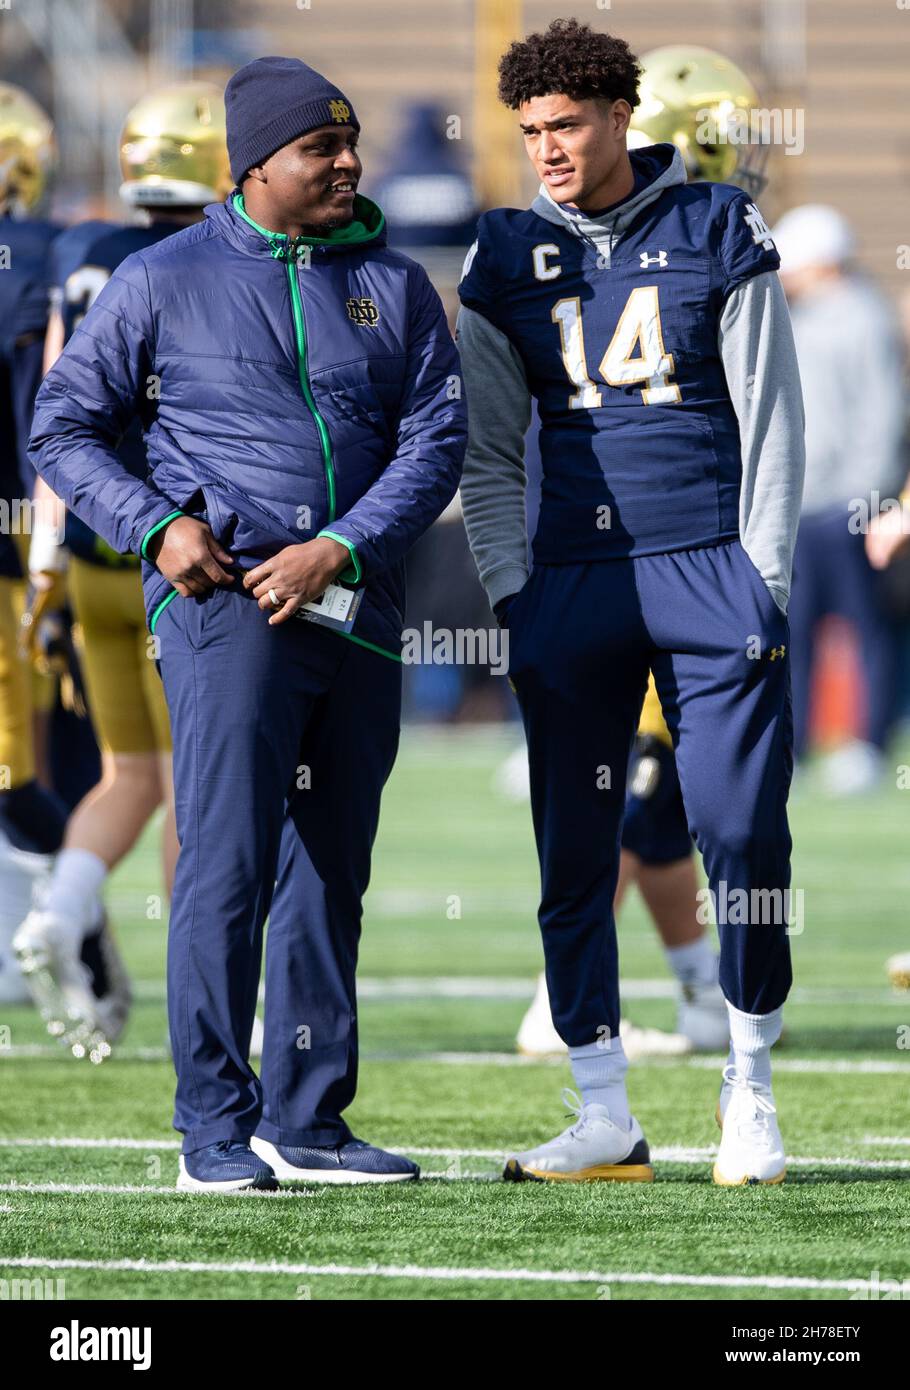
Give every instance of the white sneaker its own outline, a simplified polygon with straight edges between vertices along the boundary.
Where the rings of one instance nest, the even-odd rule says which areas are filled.
[[[892,955],[887,962],[887,971],[892,985],[897,988],[906,990],[910,989],[910,951]]]
[[[729,1044],[729,1016],[725,999],[718,983],[700,984],[679,984],[677,998],[677,1031],[688,1039],[692,1052],[727,1052]]]
[[[15,848],[4,833],[0,830],[0,1004],[28,1003],[31,999],[31,993],[23,976],[12,946],[12,939],[17,929],[32,908],[37,894],[48,880],[53,864],[53,857]]]
[[[619,1033],[625,1055],[630,1062],[654,1057],[687,1055],[693,1051],[691,1041],[680,1032],[673,1033],[653,1028],[641,1027],[626,1019],[621,1019]]]
[[[833,751],[823,759],[820,770],[825,789],[830,795],[839,797],[865,794],[874,790],[881,783],[885,770],[884,757],[877,747],[860,740],[850,740]]]
[[[538,1057],[567,1055],[568,1047],[556,1031],[552,1018],[545,973],[540,972],[534,998],[523,1018],[516,1039],[517,1050],[524,1056]]]
[[[505,1181],[653,1181],[654,1174],[648,1146],[638,1122],[633,1117],[630,1129],[624,1129],[612,1121],[607,1107],[594,1103],[584,1104],[575,1092],[567,1088],[563,1092],[564,1103],[578,1117],[571,1126],[555,1138],[533,1149],[508,1156],[503,1175]]]
[[[523,1018],[516,1039],[518,1053],[532,1057],[566,1056],[569,1049],[556,1030],[551,1015],[545,973],[540,973],[534,998]],[[693,1051],[691,1042],[679,1033],[670,1033],[652,1028],[640,1027],[622,1018],[619,1031],[626,1057],[631,1061],[660,1056],[681,1056]]]
[[[33,909],[15,933],[12,946],[35,1003],[45,1021],[49,1033],[62,1041],[76,1057],[89,1056],[93,1062],[99,1062],[111,1053],[111,1042],[121,1033],[130,1005],[129,981],[105,922],[96,942],[99,963],[91,970],[81,957],[82,943],[59,917],[42,909]],[[96,984],[104,991],[100,996],[94,992]]]
[[[782,1183],[786,1174],[786,1157],[776,1115],[771,1088],[757,1083],[750,1083],[730,1065],[723,1072],[723,1082],[716,1117],[722,1129],[722,1138],[713,1171],[713,1180],[716,1185],[733,1186]]]
[[[106,913],[103,909],[100,927],[83,937],[80,958],[91,974],[94,1006],[100,1029],[108,1045],[101,1048],[101,1056],[92,1056],[93,1062],[110,1053],[109,1044],[116,1042],[122,1033],[128,1019],[133,999],[131,982]]]
[[[530,800],[530,773],[527,747],[523,742],[498,766],[493,776],[492,783],[494,791],[504,798],[514,802],[524,802]]]

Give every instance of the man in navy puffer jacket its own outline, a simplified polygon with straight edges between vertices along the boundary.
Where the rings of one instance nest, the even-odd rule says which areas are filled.
[[[228,145],[237,190],[201,222],[126,259],[100,295],[38,393],[30,449],[35,466],[70,508],[117,550],[142,554],[146,608],[171,714],[180,852],[170,920],[168,975],[170,1032],[177,1077],[175,1127],[184,1134],[178,1188],[205,1192],[274,1186],[277,1178],[353,1183],[417,1177],[416,1165],[354,1139],[341,1116],[356,1090],[357,1054],[354,978],[361,912],[382,788],[395,758],[399,722],[404,555],[454,495],[467,438],[458,362],[438,297],[419,265],[386,248],[383,214],[358,194],[357,117],[340,90],[297,59],[262,58],[237,71],[226,90]],[[259,979],[263,926],[270,909],[262,1081],[249,1067],[248,1053]],[[146,431],[150,476],[136,480],[121,467],[114,445],[137,413]],[[327,591],[345,606],[353,591],[360,600],[353,620],[300,621],[298,611]],[[47,942],[48,966],[66,975],[66,943]]]

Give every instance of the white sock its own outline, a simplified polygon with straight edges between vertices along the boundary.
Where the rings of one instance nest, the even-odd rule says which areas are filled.
[[[746,1080],[771,1087],[771,1068],[770,1049],[781,1035],[783,1012],[782,1006],[766,1015],[754,1015],[741,1012],[727,1002],[731,1038],[728,1064],[734,1066],[739,1074]]]
[[[621,1039],[617,1036],[605,1043],[597,1042],[580,1047],[570,1047],[569,1053],[573,1077],[584,1103],[596,1103],[606,1107],[613,1122],[623,1129],[630,1129],[631,1117],[626,1092],[625,1077],[628,1066]]]
[[[677,980],[682,984],[712,985],[717,983],[719,959],[707,932],[697,940],[677,947],[665,947],[666,958]]]
[[[51,878],[42,905],[44,909],[52,913],[64,923],[74,938],[80,940],[98,924],[100,919],[100,892],[108,874],[108,867],[100,857],[89,851],[80,849],[63,849],[56,858]]]

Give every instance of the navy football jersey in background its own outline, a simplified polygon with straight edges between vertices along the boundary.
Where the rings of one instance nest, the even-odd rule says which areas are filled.
[[[26,453],[35,396],[42,379],[43,346],[48,314],[49,250],[62,229],[51,222],[2,216],[0,220],[0,253],[4,259],[0,278],[0,496],[5,514],[0,532],[0,576],[20,578],[22,573],[17,547],[7,525],[18,501],[31,495],[34,475]]]
[[[64,345],[69,340],[113,272],[126,257],[159,241],[179,230],[173,223],[158,222],[146,227],[125,226],[95,221],[80,224],[68,229],[55,242],[51,256],[52,302],[60,311],[64,327]],[[90,562],[118,567],[139,567],[138,557],[131,554],[120,556],[71,511],[67,511],[65,542],[72,553]],[[142,425],[134,418],[117,447],[118,456],[131,475],[144,479],[148,475]]]
[[[717,331],[726,298],[735,287],[756,274],[777,269],[780,262],[760,213],[745,193],[730,185],[698,183],[671,185],[637,213],[606,253],[558,214],[555,222],[533,210],[496,209],[479,218],[477,246],[458,291],[464,305],[482,314],[510,339],[522,360],[541,421],[542,491],[533,555],[538,563],[583,562],[690,548],[739,538],[740,434],[721,362]],[[637,184],[648,185],[668,169],[675,153],[671,145],[629,152]]]

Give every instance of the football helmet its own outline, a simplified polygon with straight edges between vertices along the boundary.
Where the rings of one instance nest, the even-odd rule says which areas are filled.
[[[671,45],[652,50],[641,58],[640,104],[633,111],[628,137],[629,148],[664,142],[672,143],[681,151],[690,179],[737,184],[753,197],[759,196],[767,181],[764,172],[769,150],[767,144],[752,142],[750,113],[760,108],[760,96],[751,81],[736,64],[712,49],[688,45]]]
[[[226,143],[226,123],[223,91],[214,83],[193,81],[173,84],[148,93],[128,113],[120,139],[121,197],[129,206],[154,207],[199,206],[226,198],[232,187]]]
[[[0,81],[0,206],[20,215],[33,208],[41,198],[54,162],[53,125],[43,109],[22,88]]]

